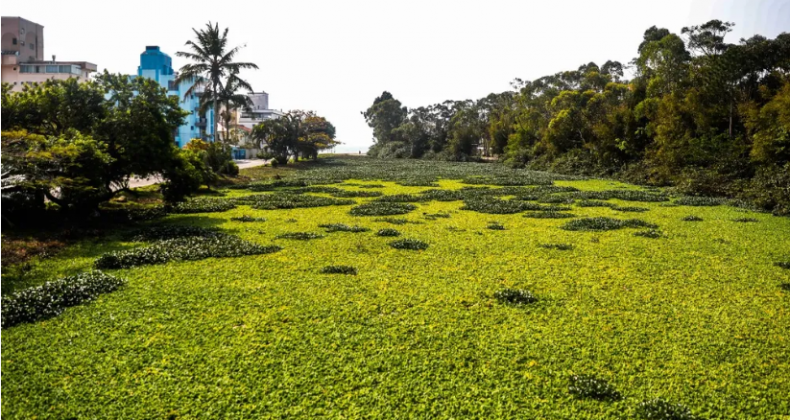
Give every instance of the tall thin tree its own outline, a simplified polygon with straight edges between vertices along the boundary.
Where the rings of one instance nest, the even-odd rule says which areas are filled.
[[[204,89],[206,93],[211,95],[214,114],[213,128],[212,132],[215,139],[217,138],[217,130],[219,114],[218,108],[220,103],[219,95],[228,79],[235,78],[241,87],[252,90],[249,83],[237,77],[241,69],[258,69],[257,64],[246,62],[234,62],[234,58],[243,46],[239,46],[229,49],[227,45],[228,27],[221,32],[218,25],[208,22],[205,28],[200,30],[192,28],[197,39],[187,41],[185,45],[191,50],[186,52],[179,51],[175,55],[194,61],[181,67],[176,83],[184,81],[193,82],[192,86],[185,92],[185,97],[194,93],[200,88]]]

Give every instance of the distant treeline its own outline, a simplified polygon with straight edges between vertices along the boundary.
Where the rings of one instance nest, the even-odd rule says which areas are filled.
[[[790,34],[783,33],[773,40],[757,35],[731,45],[723,40],[735,24],[714,20],[702,25],[683,28],[680,36],[662,28],[649,27],[629,67],[612,60],[600,66],[594,63],[531,81],[515,80],[512,84],[514,90],[490,95],[476,101],[450,101],[409,110],[386,91],[363,114],[377,140],[368,153],[378,157],[465,160],[494,155],[512,166],[579,174],[613,176],[635,182],[657,185],[673,185],[686,194],[737,196],[779,214],[790,214]],[[623,78],[627,68],[635,75],[630,81]]]

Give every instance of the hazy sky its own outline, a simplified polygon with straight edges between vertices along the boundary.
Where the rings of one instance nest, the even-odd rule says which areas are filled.
[[[31,0],[3,3],[2,16],[20,16],[45,26],[45,57],[56,54],[58,60],[83,60],[96,63],[101,69],[133,75],[146,45],[158,45],[174,58],[174,68],[185,63],[174,55],[192,35],[191,28],[203,26],[210,19],[230,28],[231,45],[247,44],[238,59],[257,63],[261,69],[243,74],[256,90],[269,92],[271,108],[315,110],[337,126],[338,139],[346,144],[337,150],[366,150],[371,143],[371,132],[360,115],[382,91],[388,90],[407,107],[427,105],[449,99],[476,99],[493,92],[507,91],[513,78],[532,79],[593,61],[601,64],[610,58],[625,63],[633,58],[644,31],[653,24],[678,33],[682,27],[716,18],[737,23],[729,42],[758,33],[772,38],[782,32],[790,32],[790,0],[585,0],[459,1],[403,0],[384,2],[370,0],[350,1],[175,1],[68,1]]]

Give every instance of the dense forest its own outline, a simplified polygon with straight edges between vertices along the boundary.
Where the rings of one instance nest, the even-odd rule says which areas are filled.
[[[484,156],[496,156],[508,165],[568,173],[616,177],[633,182],[663,186],[671,185],[686,194],[738,197],[778,214],[790,214],[790,34],[784,33],[772,39],[757,35],[733,45],[724,40],[735,24],[714,20],[701,25],[682,28],[681,35],[654,26],[645,31],[635,58],[627,64],[610,60],[600,66],[594,63],[531,81],[517,79],[512,82],[513,91],[493,93],[479,100],[451,101],[409,109],[386,91],[362,114],[373,131],[375,142],[368,155],[385,158],[418,158],[452,160],[474,160]]]

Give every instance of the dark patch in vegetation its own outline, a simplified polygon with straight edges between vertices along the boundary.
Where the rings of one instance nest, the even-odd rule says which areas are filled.
[[[674,404],[660,398],[644,401],[638,404],[636,411],[638,417],[645,420],[693,420],[697,419],[688,408],[680,404]]]
[[[99,269],[111,269],[128,268],[143,265],[163,264],[172,261],[184,261],[199,260],[214,257],[219,258],[266,254],[282,250],[280,246],[264,246],[245,241],[235,236],[218,233],[212,236],[201,237],[197,236],[163,240],[146,247],[108,253],[102,255],[94,262],[94,266]]]
[[[343,224],[322,224],[318,227],[324,228],[328,233],[335,232],[350,232],[355,233],[366,232],[371,229],[359,226],[350,226]]]
[[[112,222],[122,223],[154,220],[167,216],[167,211],[165,206],[149,206],[145,207],[134,207],[112,208],[101,208],[100,213],[103,219]]]
[[[425,213],[424,212],[423,217],[430,220],[435,220],[439,218],[449,218],[451,217],[450,213],[444,212],[440,212],[438,213],[432,213],[434,214]]]
[[[664,194],[645,191],[633,190],[605,190],[603,191],[579,191],[569,194],[570,197],[586,200],[604,200],[617,199],[627,201],[650,202],[663,202],[669,200],[668,196]]]
[[[557,211],[539,211],[537,212],[529,212],[524,215],[524,217],[531,218],[557,219],[570,218],[574,218],[578,216],[570,213],[566,213]]]
[[[742,223],[754,223],[759,222],[759,220],[754,218],[737,218],[732,220],[735,222]]]
[[[339,188],[335,187],[323,186],[310,186],[306,187],[288,190],[283,191],[280,193],[291,193],[295,194],[312,193],[326,193],[330,194],[339,192],[344,191]]]
[[[338,206],[355,204],[354,200],[332,198],[309,195],[286,194],[282,193],[277,193],[273,194],[260,194],[247,196],[236,199],[240,204],[248,204],[255,209],[268,210],[284,209],[305,208],[332,206]]]
[[[403,218],[376,218],[378,219],[374,219],[374,221],[388,223],[396,225],[403,225],[409,223],[415,223],[416,225],[416,222],[411,222],[407,219]]]
[[[625,212],[644,212],[649,211],[649,208],[630,206],[611,206],[611,209],[616,211]]]
[[[785,291],[790,292],[790,283],[783,283],[782,285],[781,283],[779,287]]]
[[[157,226],[137,231],[131,236],[131,240],[140,242],[147,241],[163,240],[190,237],[213,237],[221,234],[218,230],[214,229],[206,228],[195,226],[173,225],[167,225],[163,226]]]
[[[425,198],[416,195],[408,194],[396,194],[394,195],[389,195],[383,196],[373,201],[376,202],[391,203],[411,203],[425,201]]]
[[[23,323],[31,322],[56,316],[60,314],[67,308],[94,300],[101,294],[111,292],[125,284],[126,280],[105,274],[100,271],[94,271],[66,277],[2,297],[2,329],[8,328]]]
[[[776,261],[775,266],[786,269],[790,270],[790,261],[780,261],[782,262],[777,262]]]
[[[409,203],[393,202],[379,202],[376,201],[359,205],[352,208],[349,213],[355,216],[384,216],[405,214],[415,210],[417,206]]]
[[[529,291],[521,289],[504,289],[494,293],[494,297],[502,304],[517,305],[524,305],[537,302],[537,298]]]
[[[240,217],[233,217],[229,220],[240,222],[263,222],[266,220],[265,218],[249,216],[250,215],[244,215]]]
[[[546,196],[538,197],[537,201],[541,203],[558,204],[573,204],[575,200],[570,197],[559,195],[550,195]]]
[[[648,238],[655,239],[662,237],[663,235],[659,230],[653,229],[649,229],[651,230],[647,230],[639,231],[634,233],[634,236],[644,237]]]
[[[478,185],[518,186],[539,185],[551,185],[553,181],[551,176],[538,172],[525,172],[514,172],[510,174],[497,176],[487,176],[467,177],[462,180],[463,184]]]
[[[546,208],[537,204],[516,200],[504,200],[486,197],[487,198],[480,198],[465,200],[462,210],[469,210],[489,214],[510,214],[522,212],[528,210],[542,210]]]
[[[392,248],[408,250],[423,250],[427,249],[429,245],[423,241],[412,239],[403,239],[395,241],[388,243]]]
[[[256,192],[262,192],[273,191],[280,188],[287,187],[307,187],[308,183],[304,180],[298,179],[291,179],[287,180],[279,180],[272,182],[263,182],[244,184],[238,184],[226,187],[232,189],[245,189]]]
[[[572,375],[570,378],[569,391],[572,395],[582,399],[592,399],[600,401],[616,401],[622,398],[621,394],[610,384],[603,379],[588,375]]]
[[[559,243],[555,244],[540,244],[539,246],[546,249],[554,249],[564,251],[573,250],[574,246],[570,244],[566,244]]]
[[[631,219],[623,220],[604,217],[596,217],[592,218],[584,218],[571,221],[562,226],[562,229],[572,231],[599,231],[614,230],[624,228],[648,228],[655,229],[659,226],[637,219]]]
[[[576,203],[576,204],[581,207],[612,207],[616,206],[614,204],[603,201],[597,200],[581,200]]]
[[[275,239],[303,240],[307,240],[318,239],[325,237],[324,236],[316,233],[310,232],[291,232],[287,233],[281,234],[275,237]]]
[[[674,201],[675,204],[683,206],[717,206],[725,204],[727,200],[722,198],[710,197],[685,196],[681,197]]]
[[[358,191],[340,190],[330,194],[334,197],[349,198],[360,198],[381,197],[383,193],[376,191]]]
[[[170,205],[167,207],[167,211],[171,213],[183,214],[217,212],[224,212],[232,209],[236,207],[236,203],[234,201],[227,199],[214,199],[194,199]]]
[[[386,237],[396,237],[401,235],[402,234],[398,231],[394,229],[388,228],[387,228],[379,230],[376,234],[377,236]]]
[[[319,271],[323,274],[336,274],[353,275],[357,275],[357,270],[355,267],[339,265],[333,265],[329,266],[325,266]]]
[[[681,219],[682,221],[693,222],[703,221],[703,218],[697,216],[691,215],[690,215]]]
[[[489,222],[487,228],[491,230],[505,230],[505,226],[499,222],[493,221],[494,222]]]
[[[367,189],[380,188],[384,188],[385,186],[381,184],[361,184],[357,187]]]
[[[415,186],[434,187],[438,186],[435,179],[405,179],[407,180],[397,181],[396,184],[404,186]]]

